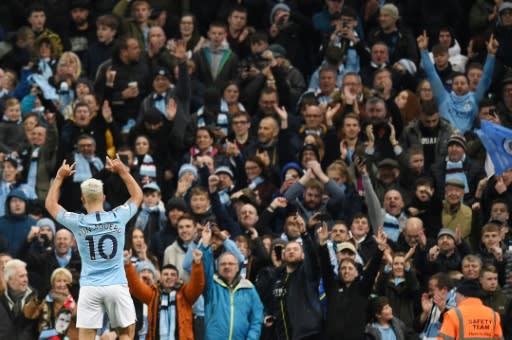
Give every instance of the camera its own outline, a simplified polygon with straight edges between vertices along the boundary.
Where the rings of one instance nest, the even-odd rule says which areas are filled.
[[[52,243],[47,234],[41,233],[39,237],[39,242],[40,242],[43,249],[51,250],[52,246]]]
[[[276,256],[279,259],[281,259],[282,255],[283,246],[278,245],[280,246],[275,246],[274,249]]]
[[[380,119],[381,120],[377,120],[372,123],[373,127],[373,133],[376,139],[377,138],[381,138],[388,139],[391,133],[391,130],[388,124],[388,122],[389,121]]]
[[[129,159],[128,155],[122,154],[120,154],[119,157],[122,163],[125,165],[129,166]]]

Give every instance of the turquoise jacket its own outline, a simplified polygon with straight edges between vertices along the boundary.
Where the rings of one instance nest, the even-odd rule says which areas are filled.
[[[203,257],[206,283],[204,292],[205,304],[205,340],[212,340],[224,339],[231,340],[258,340],[260,336],[263,319],[263,306],[259,296],[253,284],[248,280],[244,279],[240,279],[236,285],[231,288],[218,276],[214,273],[214,269],[212,251],[210,247],[206,248],[202,246],[200,248],[203,252]]]

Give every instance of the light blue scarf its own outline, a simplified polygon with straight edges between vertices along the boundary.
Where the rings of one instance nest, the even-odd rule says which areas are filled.
[[[37,182],[37,174],[38,160],[40,148],[39,146],[34,148],[32,152],[30,164],[27,176],[27,185],[31,187],[35,190]]]
[[[452,162],[447,159],[446,162],[446,172],[445,181],[456,178],[457,179],[462,180],[465,186],[464,193],[469,193],[469,188],[466,174],[465,174],[463,166],[463,163],[465,159],[465,154],[462,159],[458,162]]]
[[[76,172],[73,176],[73,182],[80,183],[88,179],[92,178],[92,173],[90,167],[90,162],[100,172],[104,167],[103,163],[98,157],[94,156],[88,159],[79,153],[75,153],[75,168]]]
[[[160,323],[159,327],[161,340],[175,340],[176,320],[176,291],[173,291],[169,294],[162,293],[161,297],[160,318]]]

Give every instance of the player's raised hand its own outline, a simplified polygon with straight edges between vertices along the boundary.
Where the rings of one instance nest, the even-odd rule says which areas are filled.
[[[58,170],[56,176],[57,177],[61,179],[64,179],[71,176],[75,173],[75,163],[71,164],[72,165],[67,164],[66,160],[64,160],[62,164]]]
[[[128,171],[128,169],[123,163],[120,158],[118,154],[116,154],[116,158],[113,159],[107,156],[106,159],[106,169],[115,173],[121,174],[122,173]]]

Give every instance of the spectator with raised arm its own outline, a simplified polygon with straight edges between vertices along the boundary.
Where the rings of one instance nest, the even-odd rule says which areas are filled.
[[[213,231],[206,226],[202,232],[201,244],[199,249],[203,252],[204,272],[206,282],[204,294],[205,300],[205,340],[224,338],[227,334],[229,338],[255,340],[259,339],[263,320],[263,306],[254,285],[248,280],[240,277],[239,262],[236,256],[230,252],[225,252],[218,257],[218,271],[214,269],[213,251],[210,245]]]
[[[130,261],[131,255],[128,251],[125,251],[125,269],[131,294],[137,299],[148,306],[148,312],[147,316],[148,328],[146,339],[156,339],[175,338],[178,334],[180,339],[194,338],[193,325],[192,306],[204,289],[205,283],[201,251],[193,249],[193,258],[192,271],[189,282],[183,284],[180,275],[181,268],[171,264],[164,265],[161,271],[159,284],[146,285],[136,274],[135,267]]]
[[[264,322],[266,327],[274,327],[273,332],[278,339],[320,338],[322,333],[322,313],[319,298],[318,288],[320,277],[320,273],[313,241],[313,225],[307,227],[311,228],[306,230],[306,223],[300,215],[297,213],[289,218],[297,226],[302,242],[302,246],[297,240],[288,242],[283,251],[282,257],[284,265],[277,270],[272,290],[273,300],[271,306],[267,306],[267,314]],[[332,269],[330,275],[332,276]]]
[[[427,49],[428,45],[428,37],[425,30],[424,33],[417,38],[417,43],[421,53],[421,57],[424,69],[431,84],[435,99],[439,106],[441,117],[449,121],[452,126],[457,128],[463,133],[472,129],[475,120],[478,114],[478,105],[490,85],[494,66],[496,53],[499,46],[497,41],[492,34],[487,44],[487,49],[488,55],[484,67],[483,76],[479,83],[476,92],[469,91],[469,83],[466,75],[462,74],[455,74],[452,79],[452,92],[450,93],[446,90],[429,57]]]
[[[325,223],[318,230],[318,237],[320,245],[319,253],[322,276],[327,297],[327,326],[325,339],[338,339],[341,337],[347,340],[360,340],[366,324],[368,313],[368,297],[371,291],[380,266],[383,252],[387,246],[387,242],[386,234],[381,230],[377,235],[373,237],[378,246],[378,250],[374,253],[369,264],[364,271],[364,273],[360,273],[358,267],[353,259],[348,258],[341,261],[339,268],[338,278],[334,277],[327,246],[328,234],[327,226]],[[357,280],[363,274],[364,280]]]

